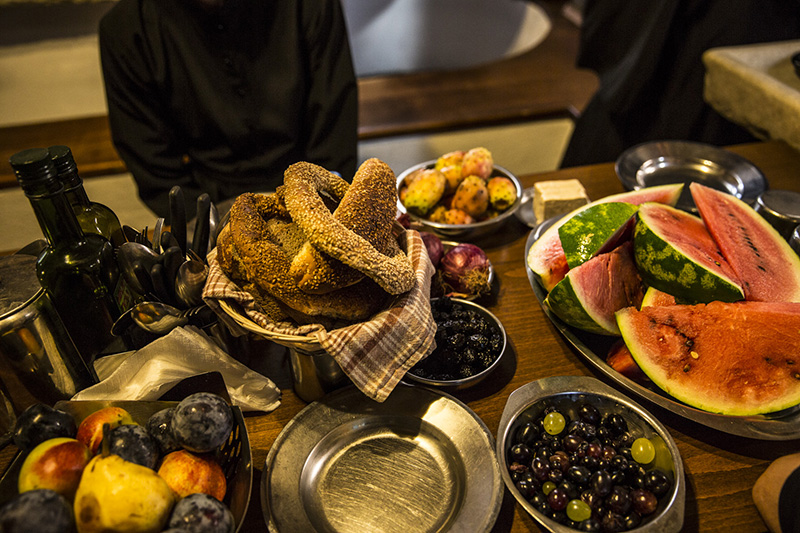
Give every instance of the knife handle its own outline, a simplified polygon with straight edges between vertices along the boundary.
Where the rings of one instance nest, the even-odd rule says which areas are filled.
[[[170,191],[169,196],[170,224],[170,230],[172,234],[176,239],[184,255],[187,253],[187,240],[186,217],[186,210],[184,196],[180,186],[175,185]]]
[[[151,282],[153,286],[154,292],[161,302],[172,305],[173,301],[169,290],[165,281],[164,268],[160,263],[156,263],[151,268],[150,274]]]
[[[196,219],[191,249],[205,262],[209,236],[210,197],[207,193],[203,193],[197,199],[197,210]]]

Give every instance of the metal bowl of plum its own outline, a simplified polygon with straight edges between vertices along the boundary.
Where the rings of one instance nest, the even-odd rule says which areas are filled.
[[[685,499],[684,470],[679,452],[667,429],[645,409],[596,378],[579,376],[558,376],[534,381],[515,390],[508,398],[497,432],[496,450],[504,482],[515,499],[542,528],[552,532],[595,531],[679,532],[683,527]]]
[[[436,342],[438,347],[423,360],[419,362],[405,374],[405,380],[432,387],[454,390],[461,390],[481,382],[498,367],[506,348],[507,340],[506,332],[499,319],[485,308],[473,302],[458,298],[443,297],[431,299],[432,314],[437,324]]]
[[[225,478],[224,496],[220,500],[230,512],[236,528],[231,531],[241,531],[249,504],[252,486],[252,461],[249,440],[242,412],[237,406],[231,406],[232,424],[225,440],[204,455],[221,467],[221,473]],[[123,427],[142,427],[152,437],[156,428],[149,426],[150,418],[176,408],[181,404],[177,401],[59,401],[48,411],[63,417],[71,417],[74,424],[70,429],[60,423],[63,428],[75,438],[80,438],[76,431],[84,420],[106,411],[110,408],[122,410],[114,412],[114,416],[119,416]],[[18,479],[28,453],[21,449],[0,480],[0,506],[7,504],[18,496]],[[156,437],[159,450],[156,469],[161,469],[169,452],[161,446],[161,441]],[[44,427],[53,426],[43,419],[46,415],[36,414],[36,425]],[[95,421],[100,425],[104,418],[99,418]],[[185,451],[178,446],[174,450],[180,450]],[[217,435],[211,435],[218,441]]]
[[[432,171],[436,166],[437,160],[430,160],[413,166],[402,172],[397,178],[398,198],[398,210],[409,217],[413,227],[434,233],[442,238],[459,241],[471,241],[497,232],[508,219],[513,218],[521,203],[522,188],[516,176],[500,165],[493,165],[490,174],[486,179],[486,183],[495,178],[501,178],[508,181],[504,186],[508,188],[510,203],[501,210],[492,208],[491,204],[483,214],[463,219],[452,219],[448,218],[448,222],[436,215],[437,209],[446,209],[455,195],[446,191],[433,206],[416,209],[405,201],[408,184],[422,171]]]

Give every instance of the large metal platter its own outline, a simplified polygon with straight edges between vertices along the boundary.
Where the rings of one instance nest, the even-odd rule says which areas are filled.
[[[504,490],[492,436],[485,424],[464,404],[452,397],[433,390],[400,383],[383,403],[374,402],[353,387],[338,390],[304,408],[283,429],[269,451],[262,477],[262,509],[270,531],[286,533],[402,532],[478,532],[491,530],[499,512]]]
[[[524,260],[530,284],[546,315],[565,338],[588,363],[618,386],[635,395],[685,418],[725,433],[762,440],[790,440],[800,438],[800,405],[775,413],[752,416],[731,416],[712,413],[694,408],[676,400],[654,385],[647,387],[639,384],[617,372],[604,362],[609,349],[617,338],[591,334],[566,325],[544,305],[546,293],[536,280],[534,274],[527,264],[528,251],[535,241],[544,231],[537,229],[530,232],[525,248]]]

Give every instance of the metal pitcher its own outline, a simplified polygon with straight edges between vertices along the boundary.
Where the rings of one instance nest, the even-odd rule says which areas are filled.
[[[0,258],[0,380],[7,391],[15,412],[19,414],[27,407],[37,402],[53,405],[57,401],[70,399],[74,394],[98,381],[95,372],[86,365],[75,346],[49,297],[39,284],[35,269],[36,257],[20,254]]]

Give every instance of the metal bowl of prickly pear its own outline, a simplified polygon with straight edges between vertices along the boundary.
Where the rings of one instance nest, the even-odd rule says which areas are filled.
[[[420,170],[435,168],[436,160],[431,160],[412,166],[397,176],[398,200],[398,210],[409,217],[413,228],[432,232],[443,238],[460,241],[471,241],[497,232],[509,219],[513,218],[521,203],[522,195],[522,188],[516,176],[501,166],[495,164],[489,178],[498,177],[506,177],[513,183],[515,191],[515,199],[509,207],[502,211],[488,210],[486,217],[467,224],[452,224],[433,221],[407,209],[400,198],[403,189],[411,175]]]

